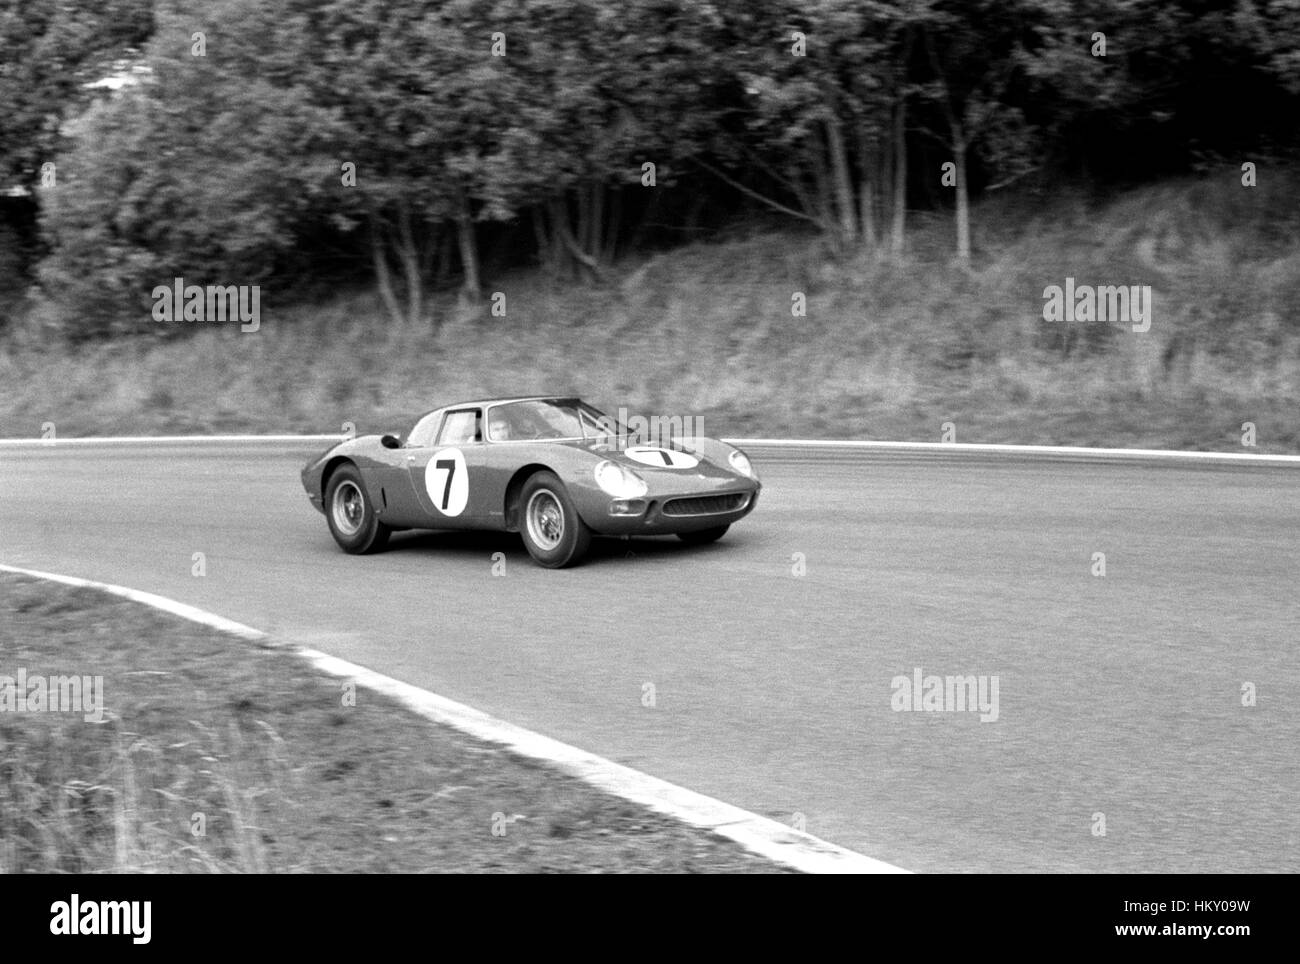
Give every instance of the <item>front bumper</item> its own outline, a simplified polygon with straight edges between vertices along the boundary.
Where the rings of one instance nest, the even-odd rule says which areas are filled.
[[[757,503],[760,487],[738,489],[727,492],[651,497],[630,500],[608,499],[583,514],[588,527],[598,534],[618,536],[649,535],[665,535],[698,531],[732,524],[749,514]],[[730,505],[723,504],[728,497],[735,497]]]

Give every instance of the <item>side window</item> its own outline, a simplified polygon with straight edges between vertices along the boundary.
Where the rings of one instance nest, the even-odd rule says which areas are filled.
[[[407,447],[426,447],[433,444],[433,437],[442,418],[442,412],[435,412],[423,417],[412,430],[405,443]]]
[[[437,446],[469,444],[482,441],[481,412],[477,409],[448,412],[437,440]]]

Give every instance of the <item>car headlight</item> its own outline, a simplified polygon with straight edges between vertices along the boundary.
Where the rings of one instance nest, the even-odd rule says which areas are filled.
[[[732,468],[739,473],[754,479],[757,478],[756,474],[751,462],[745,454],[739,450],[733,450],[729,455],[729,462]]]
[[[647,486],[644,480],[634,471],[616,462],[603,460],[594,468],[595,480],[602,490],[614,497],[622,499],[637,498],[646,494]]]

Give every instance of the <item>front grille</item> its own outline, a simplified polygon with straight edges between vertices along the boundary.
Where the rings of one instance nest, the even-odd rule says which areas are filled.
[[[663,514],[673,516],[687,516],[716,514],[737,511],[744,508],[748,502],[749,495],[741,493],[722,495],[671,499],[664,504]]]

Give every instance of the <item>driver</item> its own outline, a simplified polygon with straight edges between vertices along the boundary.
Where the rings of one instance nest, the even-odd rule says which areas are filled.
[[[511,439],[510,424],[503,414],[495,412],[490,417],[490,435],[493,440],[500,441]]]

